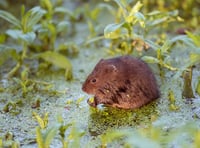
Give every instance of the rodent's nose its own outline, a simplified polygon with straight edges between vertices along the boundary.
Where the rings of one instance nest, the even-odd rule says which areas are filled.
[[[86,86],[84,82],[82,86],[82,91],[86,92]]]
[[[85,91],[85,87],[83,83],[82,87],[82,91]]]

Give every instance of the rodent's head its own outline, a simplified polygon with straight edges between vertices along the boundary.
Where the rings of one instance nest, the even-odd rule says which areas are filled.
[[[106,85],[107,82],[111,82],[116,80],[116,75],[117,77],[118,70],[116,66],[116,65],[108,60],[101,59],[95,67],[91,74],[88,76],[82,87],[82,90],[89,94],[93,94],[93,95],[97,94],[99,88],[100,88]]]

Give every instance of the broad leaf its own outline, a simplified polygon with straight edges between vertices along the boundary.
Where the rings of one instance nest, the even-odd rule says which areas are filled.
[[[6,31],[7,36],[8,35],[14,39],[16,40],[20,40],[24,41],[29,44],[32,43],[33,43],[34,39],[35,41],[36,36],[34,32],[30,32],[24,33],[20,30],[10,30],[12,29]]]
[[[72,66],[69,60],[64,56],[63,55],[56,52],[50,51],[46,51],[48,52],[44,52],[38,55],[39,57],[52,64],[58,67],[66,70],[66,72],[65,76],[67,80],[73,79],[72,78]]]

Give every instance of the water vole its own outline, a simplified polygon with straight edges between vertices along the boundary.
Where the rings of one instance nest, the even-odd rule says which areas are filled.
[[[94,102],[87,101],[89,105],[95,107],[99,104],[103,104],[109,106],[126,109],[131,109],[138,108],[150,102],[159,97],[159,91],[156,82],[156,80],[152,72],[146,63],[139,59],[128,56],[121,56],[116,58],[106,59],[101,59],[97,64],[92,72],[87,78],[82,87],[82,90],[89,94],[94,94]]]

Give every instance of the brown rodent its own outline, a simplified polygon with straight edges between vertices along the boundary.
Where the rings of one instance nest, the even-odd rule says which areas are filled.
[[[121,56],[116,58],[106,59],[101,59],[97,64],[92,72],[88,77],[82,86],[82,90],[89,94],[94,94],[94,101],[92,102],[88,100],[88,105],[95,107],[99,104],[104,104],[105,106],[109,106],[126,109],[131,109],[138,108],[154,100],[155,99],[159,98],[159,92],[154,75],[146,63],[139,59],[128,56]]]

